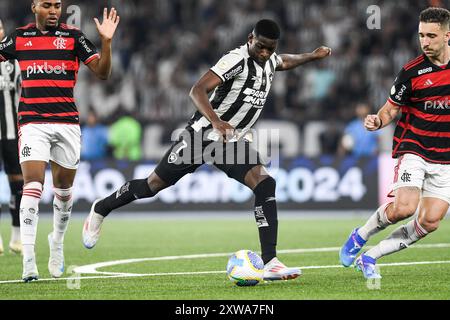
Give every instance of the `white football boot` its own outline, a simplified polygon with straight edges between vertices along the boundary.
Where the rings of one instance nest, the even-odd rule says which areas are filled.
[[[298,268],[289,268],[279,261],[278,258],[275,257],[267,263],[264,267],[264,277],[263,275],[264,280],[274,281],[275,280],[289,280],[294,279],[301,275],[301,270]]]
[[[96,244],[100,236],[101,226],[103,222],[104,218],[103,216],[95,212],[94,210],[96,203],[102,199],[98,199],[92,204],[90,212],[84,223],[82,234],[83,244],[88,249],[92,249]]]
[[[30,282],[38,279],[39,276],[38,273],[36,262],[34,256],[27,259],[23,258],[23,271],[22,278],[24,282]]]
[[[61,277],[64,272],[64,261],[63,244],[54,242],[53,237],[51,232],[48,236],[48,241],[50,249],[50,255],[48,265],[48,269],[52,277],[57,278]]]

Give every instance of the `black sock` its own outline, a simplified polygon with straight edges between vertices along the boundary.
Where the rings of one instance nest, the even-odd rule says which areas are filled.
[[[11,196],[9,206],[12,219],[12,226],[16,227],[20,227],[19,209],[22,196],[23,186],[24,182],[22,181],[11,181],[9,183],[11,191]]]
[[[253,191],[255,195],[255,217],[259,232],[261,247],[261,257],[265,265],[267,263],[276,256],[277,235],[278,230],[277,209],[275,194],[276,182],[272,177],[268,177],[257,185]]]
[[[121,207],[129,203],[138,199],[153,197],[155,193],[151,191],[150,187],[148,186],[147,179],[141,179],[137,180],[133,180],[126,183],[118,190],[109,196],[103,199],[97,203],[94,209],[96,212],[105,217],[113,210]]]

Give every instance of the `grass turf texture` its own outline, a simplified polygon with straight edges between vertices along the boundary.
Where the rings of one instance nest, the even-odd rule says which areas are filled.
[[[294,280],[263,283],[253,287],[236,287],[226,277],[225,272],[199,275],[176,275],[127,278],[82,279],[78,290],[68,289],[66,280],[25,283],[0,284],[0,299],[189,299],[248,299],[252,300],[277,299],[448,299],[450,295],[450,264],[429,265],[391,266],[381,267],[382,278],[379,290],[371,290],[360,273],[351,268],[304,269],[301,277]],[[114,260],[163,256],[233,252],[243,248],[259,252],[259,242],[254,222],[249,219],[199,220],[107,219],[99,242],[93,250],[83,248],[81,241],[82,219],[71,221],[65,244],[66,269],[72,265],[83,265]],[[362,219],[306,219],[280,218],[278,249],[340,247],[354,226],[362,225]],[[148,273],[191,272],[225,270],[228,257],[213,257],[207,258],[158,261],[149,261],[103,268],[98,270],[111,272]],[[380,263],[450,260],[450,248],[411,248],[381,259]],[[279,254],[279,258],[289,266],[309,266],[338,265],[338,251]],[[47,235],[52,226],[51,219],[41,219],[38,230],[37,257],[40,278],[50,278],[47,268],[48,253]],[[21,279],[21,257],[6,253],[0,259],[0,281]],[[449,243],[450,220],[443,220],[439,230],[422,240],[419,244]],[[367,245],[373,245],[390,233],[395,227],[390,227],[372,239]],[[9,238],[9,226],[4,220],[0,228],[5,244]]]

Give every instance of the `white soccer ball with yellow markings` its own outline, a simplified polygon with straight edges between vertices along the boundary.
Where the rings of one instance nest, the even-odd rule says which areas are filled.
[[[263,280],[264,270],[264,264],[260,256],[252,251],[248,250],[239,250],[230,257],[226,269],[228,278],[234,283],[239,286],[253,286],[257,284]]]

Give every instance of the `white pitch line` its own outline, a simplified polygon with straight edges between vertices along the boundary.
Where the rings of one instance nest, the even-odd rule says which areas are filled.
[[[129,259],[110,261],[97,263],[74,268],[74,273],[85,274],[95,274],[118,275],[123,273],[106,272],[96,271],[99,268],[109,267],[119,265],[135,263],[153,261],[179,260],[180,259],[193,259],[217,257],[228,257],[234,253],[213,253],[209,254],[199,254],[175,256],[168,256],[145,258]],[[299,253],[333,252],[340,250],[340,247],[325,247],[323,248],[295,249],[278,250],[278,253],[282,254]],[[420,244],[411,246],[410,248],[450,248],[450,243],[440,243],[438,244]],[[371,248],[369,245],[367,248]]]
[[[166,273],[148,273],[144,274],[104,272],[96,270],[97,268],[125,264],[149,261],[162,261],[167,260],[190,259],[217,257],[228,257],[233,253],[213,253],[211,254],[200,254],[177,256],[167,256],[147,258],[137,259],[129,259],[104,262],[78,267],[73,270],[74,276],[63,278],[49,278],[39,279],[39,282],[47,281],[80,280],[111,278],[143,277],[166,276],[189,275],[216,274],[225,273],[225,270],[217,271],[180,272]],[[324,248],[293,249],[278,250],[278,253],[306,253],[339,251],[341,247],[326,247]],[[378,266],[404,266],[415,265],[438,264],[450,264],[450,261],[445,260],[443,261],[430,261],[408,262],[378,264]],[[410,247],[419,249],[426,248],[450,248],[450,243],[441,243],[437,244],[424,244],[414,245]],[[323,266],[307,266],[297,267],[303,270],[310,269],[320,269],[343,268],[343,265],[327,265]],[[2,284],[23,283],[23,280],[6,280],[0,282]],[[75,276],[78,274],[98,274],[102,276]]]
[[[64,278],[50,278],[40,279],[36,282],[52,281],[72,280],[104,279],[111,278],[122,278],[145,277],[168,276],[190,275],[219,274],[226,273],[225,269],[218,271],[209,271],[187,272],[159,273],[135,274],[128,274],[124,273],[112,275],[96,276],[76,276]],[[402,266],[421,265],[444,264],[450,264],[450,260],[444,260],[442,261],[429,261],[407,262],[394,263],[378,264],[378,265],[383,267],[392,266]],[[296,267],[302,270],[311,269],[322,269],[341,268],[345,268],[341,265],[325,265],[323,266],[308,266]],[[0,285],[1,284],[23,283],[23,280],[8,280],[6,281],[0,281]]]

